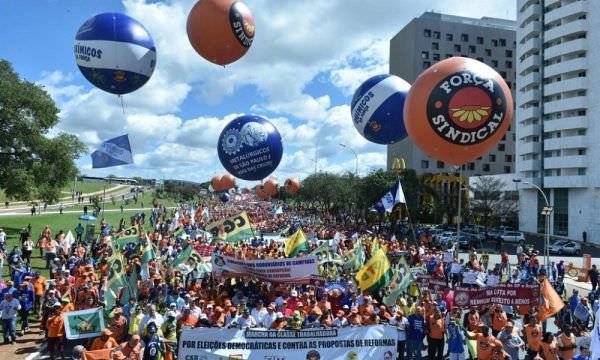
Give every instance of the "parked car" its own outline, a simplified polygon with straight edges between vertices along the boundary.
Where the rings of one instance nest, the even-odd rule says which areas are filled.
[[[453,242],[454,242],[457,235],[457,232],[453,231],[444,231],[443,233],[439,235],[438,240],[439,245],[446,247],[451,247]]]
[[[517,243],[524,244],[526,240],[524,233],[519,231],[506,231],[502,233],[499,237],[502,241],[507,242]]]
[[[549,246],[549,252],[552,254],[556,254],[563,255],[561,254],[580,255],[581,253],[581,244],[573,241],[564,240],[560,240]]]
[[[459,244],[459,248],[464,249],[469,249],[473,247],[478,248],[480,247],[480,241],[476,236],[469,234],[465,234],[461,233],[458,240]]]

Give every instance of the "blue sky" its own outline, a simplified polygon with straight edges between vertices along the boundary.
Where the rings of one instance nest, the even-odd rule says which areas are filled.
[[[130,134],[135,164],[104,169],[92,169],[89,153],[76,162],[82,174],[93,176],[117,175],[204,181],[225,172],[217,157],[216,144],[222,128],[232,119],[243,114],[261,115],[272,121],[283,136],[284,156],[273,177],[282,182],[289,177],[304,178],[315,170],[315,149],[318,145],[317,165],[319,170],[340,173],[354,171],[354,154],[338,145],[345,143],[358,153],[358,168],[360,176],[378,168],[385,168],[386,147],[363,140],[352,124],[349,105],[354,90],[368,77],[388,72],[389,40],[413,18],[431,10],[456,15],[475,17],[489,16],[515,19],[515,0],[486,1],[428,0],[245,0],[256,21],[256,33],[252,47],[242,59],[224,68],[208,62],[195,53],[188,40],[185,25],[188,12],[196,1],[188,0],[154,1],[145,0],[0,0],[0,58],[10,61],[21,77],[43,85],[61,109],[59,126],[52,132],[64,131],[77,134],[92,152],[103,140],[126,133]],[[81,74],[76,65],[72,49],[76,32],[86,19],[103,12],[122,12],[138,20],[150,31],[157,49],[157,67],[150,81],[138,91],[124,96],[125,114],[118,98],[93,87]]]

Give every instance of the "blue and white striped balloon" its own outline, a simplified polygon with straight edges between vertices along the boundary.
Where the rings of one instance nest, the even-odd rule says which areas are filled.
[[[404,102],[410,88],[410,84],[399,77],[387,74],[383,74],[374,76],[365,81],[356,91],[351,102],[351,112],[354,125],[357,130],[363,137],[372,142],[380,144],[391,144],[399,141],[403,139],[408,135],[404,125],[404,116],[403,114]]]
[[[120,95],[132,92],[140,88],[150,79],[156,64],[156,51],[153,39],[147,30],[136,20],[126,15],[118,13],[102,13],[90,18],[80,27],[75,38],[74,53],[78,67],[87,80],[97,87],[107,92]]]

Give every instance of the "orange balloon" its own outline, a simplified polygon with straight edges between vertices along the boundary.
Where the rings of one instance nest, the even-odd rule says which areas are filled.
[[[277,195],[278,191],[278,184],[276,180],[273,179],[269,179],[265,181],[264,186],[265,191],[271,196],[273,196]]]
[[[220,189],[223,190],[228,190],[235,187],[235,178],[230,174],[226,174],[222,176],[222,177],[219,184],[220,184]]]
[[[216,175],[212,177],[211,184],[214,191],[220,191],[224,189],[221,189],[221,183],[222,175]]]
[[[455,165],[462,165],[485,154],[500,141],[510,126],[513,114],[513,101],[510,89],[502,78],[495,70],[483,63],[473,59],[462,57],[452,57],[436,63],[420,74],[411,87],[404,105],[404,116],[405,126],[411,139],[422,151],[439,160]]]
[[[263,185],[257,185],[255,188],[256,195],[261,199],[263,200],[267,200],[269,198],[269,194],[266,191]]]
[[[253,16],[247,6],[240,1],[228,0],[200,0],[194,6],[189,13],[187,21],[187,32],[190,43],[197,53],[207,60],[219,65],[227,65],[241,58],[248,50],[252,44],[255,31],[255,24]]]
[[[286,192],[290,194],[294,194],[299,190],[300,186],[300,184],[297,179],[292,178],[288,178],[284,183],[284,185]]]

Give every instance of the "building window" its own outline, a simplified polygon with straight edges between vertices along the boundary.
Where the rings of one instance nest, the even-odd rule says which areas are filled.
[[[586,153],[586,149],[578,149],[578,155],[585,155]]]
[[[577,171],[578,171],[578,175],[581,176],[585,176],[586,174],[586,168],[578,168]]]
[[[428,37],[427,38],[431,37],[431,30],[429,29],[424,29],[424,37]]]
[[[553,208],[554,212],[553,216],[554,224],[554,235],[563,236],[568,236],[568,189],[564,188],[554,188],[554,206]]]
[[[461,45],[457,44],[454,44],[454,51],[457,52],[461,52]]]
[[[512,162],[512,155],[505,155],[505,162]]]
[[[436,39],[440,39],[440,32],[438,31],[433,31],[433,38]]]
[[[505,50],[505,53],[506,57],[512,58],[513,56],[513,51],[511,50]]]
[[[445,40],[448,41],[453,41],[453,34],[449,33],[446,33],[445,36]]]
[[[493,60],[491,61],[492,67],[497,68],[498,66],[498,62],[497,60]]]
[[[476,53],[476,46],[472,45],[469,45],[469,53]]]
[[[438,169],[443,169],[445,167],[445,163],[442,161],[437,161],[437,163],[436,164]]]
[[[484,172],[489,172],[490,170],[490,165],[486,163],[485,165],[484,163],[482,168]]]
[[[493,47],[497,47],[498,45],[498,40],[496,39],[492,39],[491,42]]]
[[[470,162],[468,165],[468,169],[471,170],[475,170],[475,164],[474,162]]]
[[[511,167],[509,166],[504,166],[504,173],[511,173]]]
[[[477,44],[481,44],[480,45],[484,43],[484,38],[480,36],[478,36],[477,39]]]
[[[423,61],[423,65],[422,63],[423,69],[426,69],[430,67],[431,66],[431,62],[429,61]]]
[[[437,42],[432,42],[432,49],[435,50],[439,50],[439,43]]]
[[[500,46],[505,47],[506,45],[506,39],[501,39],[503,38],[499,39]]]
[[[485,55],[488,56],[492,56],[492,52],[491,49],[485,49]]]
[[[424,59],[429,59],[429,52],[425,51],[422,51],[421,56]]]
[[[470,41],[469,40],[469,35],[467,34],[461,34],[461,41],[466,42]]]
[[[421,168],[425,169],[429,168],[429,161],[427,160],[421,160]]]
[[[504,71],[500,71],[500,76],[504,79],[508,78],[507,77],[507,73]]]
[[[439,53],[436,53],[432,54],[432,59],[435,61],[439,61],[440,59],[440,55]]]
[[[497,145],[498,151],[505,151],[505,144],[501,143],[500,143]]]
[[[494,154],[489,154],[489,161],[491,162],[495,162],[496,160],[496,155]]]
[[[513,65],[512,61],[506,61],[505,63],[505,67],[510,69],[511,67],[512,69]]]

